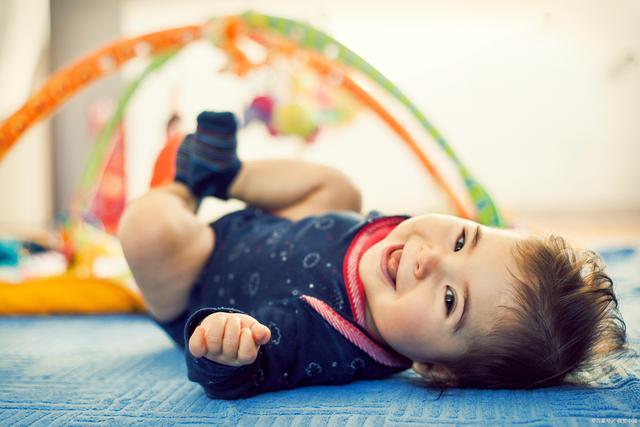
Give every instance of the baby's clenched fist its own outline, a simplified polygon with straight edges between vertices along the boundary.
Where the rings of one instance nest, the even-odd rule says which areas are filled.
[[[268,343],[272,335],[269,329],[250,316],[244,314],[234,313],[216,312],[206,317],[194,331],[189,340],[189,351],[196,358],[204,357],[215,362],[231,366],[240,366],[249,364],[255,361],[260,345]]]

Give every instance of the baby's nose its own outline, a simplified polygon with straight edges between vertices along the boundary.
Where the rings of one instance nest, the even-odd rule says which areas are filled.
[[[420,249],[416,255],[414,270],[414,276],[419,280],[426,278],[428,274],[429,274],[439,267],[440,261],[438,254],[428,247],[425,246]]]

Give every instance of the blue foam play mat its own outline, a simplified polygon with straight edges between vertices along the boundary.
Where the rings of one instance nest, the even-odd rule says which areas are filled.
[[[409,371],[384,380],[358,382],[343,386],[317,386],[261,395],[245,400],[228,401],[207,399],[200,386],[187,381],[182,354],[153,322],[141,315],[103,316],[0,317],[0,426],[14,425],[71,426],[90,424],[121,425],[142,425],[325,426],[435,425],[486,425],[525,424],[529,425],[640,424],[640,356],[632,355],[615,363],[610,370],[590,376],[590,387],[567,386],[529,391],[450,390],[443,394],[417,386],[413,375]],[[640,350],[640,251],[635,248],[609,248],[600,250],[615,281],[632,348]]]

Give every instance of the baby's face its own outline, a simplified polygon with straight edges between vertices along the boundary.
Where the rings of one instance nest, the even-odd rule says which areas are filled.
[[[359,267],[367,302],[367,326],[380,339],[401,354],[416,362],[446,362],[464,353],[471,338],[485,333],[490,329],[501,310],[500,305],[511,305],[507,293],[514,281],[508,270],[518,275],[512,250],[517,242],[525,237],[514,232],[491,228],[453,216],[430,214],[411,218],[399,224],[387,237],[370,248],[362,257]]]

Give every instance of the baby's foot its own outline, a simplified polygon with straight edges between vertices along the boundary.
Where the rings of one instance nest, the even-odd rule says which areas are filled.
[[[176,162],[176,181],[182,182],[188,186],[199,202],[205,197],[211,196],[226,200],[228,196],[228,188],[240,169],[241,163],[236,154],[237,141],[236,136],[237,126],[234,114],[227,112],[202,112],[197,119],[198,125],[196,133],[187,136],[180,147]]]
[[[177,152],[176,159],[176,170],[175,181],[181,182],[188,186],[189,186],[189,181],[191,157],[191,148],[193,144],[194,134],[188,134],[183,140],[180,145]]]

